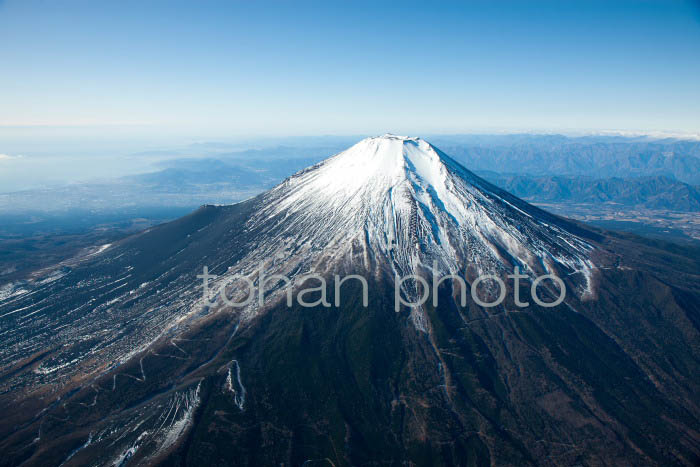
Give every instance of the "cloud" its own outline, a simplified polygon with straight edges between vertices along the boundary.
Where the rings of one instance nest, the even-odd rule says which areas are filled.
[[[0,153],[0,161],[4,160],[8,160],[17,159],[22,157],[21,155],[13,156],[6,154],[4,154]]]

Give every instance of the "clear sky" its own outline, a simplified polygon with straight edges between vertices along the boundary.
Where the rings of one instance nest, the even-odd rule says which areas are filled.
[[[415,134],[521,130],[589,130],[604,129],[700,132],[700,5],[691,1],[414,2],[316,2],[190,1],[186,2],[128,1],[68,1],[0,0],[0,126],[100,127],[111,126],[146,131],[158,129],[194,135],[290,135],[382,133],[386,131]]]

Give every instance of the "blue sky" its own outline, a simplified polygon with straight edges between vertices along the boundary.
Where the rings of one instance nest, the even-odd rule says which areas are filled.
[[[264,135],[373,134],[388,131],[414,134],[535,130],[584,131],[602,129],[700,132],[700,7],[697,2],[672,1],[441,2],[437,4],[426,2],[247,2],[66,1],[0,0],[0,125],[17,137],[27,127],[117,128],[133,135],[151,132],[206,137]]]

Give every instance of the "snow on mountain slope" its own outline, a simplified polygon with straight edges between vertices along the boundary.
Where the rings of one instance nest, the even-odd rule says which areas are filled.
[[[341,153],[296,174],[266,193],[234,206],[204,208],[174,222],[158,226],[63,265],[60,275],[49,275],[51,280],[33,280],[14,287],[0,303],[0,364],[15,376],[0,380],[2,390],[112,369],[202,318],[228,307],[220,295],[205,299],[197,276],[204,266],[219,277],[209,285],[216,292],[235,275],[244,275],[257,284],[261,265],[266,275],[281,274],[289,277],[298,291],[300,276],[313,272],[320,274],[349,273],[394,279],[394,275],[428,274],[436,263],[439,274],[460,274],[470,281],[482,274],[511,275],[514,265],[531,276],[552,272],[567,278],[567,294],[574,293],[581,297],[592,293],[592,246],[574,233],[575,227],[516,198],[482,180],[421,139],[387,135],[363,140]],[[12,367],[50,347],[33,370],[13,373]],[[266,283],[267,303],[283,298],[284,281]],[[261,314],[257,299],[237,311],[243,322]],[[233,302],[244,302],[249,291],[236,281],[227,293]],[[407,281],[402,293],[414,301],[418,289]],[[416,307],[412,315],[417,327],[424,330],[422,309]]]
[[[591,245],[559,225],[557,219],[496,188],[462,167],[439,150],[422,139],[387,134],[363,140],[345,151],[294,175],[262,196],[260,207],[246,224],[246,230],[264,232],[256,248],[231,269],[231,273],[249,274],[254,280],[256,269],[262,261],[268,274],[285,274],[290,277],[300,272],[323,273],[339,262],[358,261],[367,269],[387,269],[401,276],[432,268],[435,260],[440,273],[468,273],[472,278],[478,275],[512,273],[514,265],[532,276],[541,274],[580,275],[581,295],[590,293],[590,276],[593,265],[589,257]]]

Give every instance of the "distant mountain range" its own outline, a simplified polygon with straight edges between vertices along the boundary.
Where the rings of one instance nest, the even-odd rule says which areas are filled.
[[[522,198],[538,202],[615,203],[625,206],[640,206],[651,209],[663,209],[692,212],[700,211],[700,188],[664,176],[628,178],[615,177],[600,179],[572,176],[545,176],[519,175],[480,171],[479,175],[502,188]]]
[[[597,178],[622,177],[666,176],[695,185],[700,184],[700,141],[652,140],[642,138],[594,137],[573,138],[557,135],[505,135],[501,136],[469,136],[437,139],[441,146],[460,162],[476,171],[480,170],[535,175],[560,175],[587,176]]]

